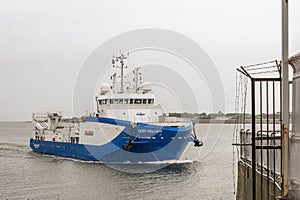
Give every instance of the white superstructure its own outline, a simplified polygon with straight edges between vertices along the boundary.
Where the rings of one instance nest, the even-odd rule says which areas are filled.
[[[162,114],[162,109],[160,105],[155,103],[155,97],[152,91],[152,87],[151,83],[147,82],[143,83],[141,74],[140,67],[134,68],[133,73],[133,77],[132,83],[124,84],[124,71],[127,67],[125,64],[127,57],[123,55],[117,57],[113,57],[112,63],[114,68],[120,69],[120,74],[115,73],[111,76],[112,84],[104,83],[101,85],[99,93],[96,97],[97,105],[97,111],[99,117],[106,117],[137,122],[158,122],[159,118]]]

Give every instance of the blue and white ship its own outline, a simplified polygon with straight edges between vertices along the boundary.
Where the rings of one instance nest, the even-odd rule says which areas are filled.
[[[103,83],[100,88],[100,92],[96,97],[97,112],[93,114],[72,122],[63,120],[61,112],[38,113],[34,113],[32,119],[34,128],[33,133],[33,137],[30,141],[30,147],[36,152],[74,158],[83,160],[119,163],[127,162],[134,163],[178,160],[189,145],[190,142],[194,142],[196,147],[203,145],[192,132],[193,128],[193,123],[183,121],[171,122],[164,117],[161,106],[156,101],[152,88],[151,83],[147,82],[143,83],[141,76],[140,67],[134,68],[132,82],[128,84],[124,82],[124,71],[127,67],[125,63],[127,57],[122,54],[114,58],[112,64],[116,71],[111,77],[112,84]]]

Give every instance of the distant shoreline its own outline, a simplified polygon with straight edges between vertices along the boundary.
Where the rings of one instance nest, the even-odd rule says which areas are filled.
[[[0,121],[0,123],[32,123],[32,121]]]
[[[202,124],[237,124],[237,121],[234,119],[219,120],[217,119],[198,119],[196,120],[192,120],[193,123]],[[245,124],[250,124],[253,122],[249,119],[246,119],[245,122]],[[267,124],[267,120],[265,119],[263,120],[262,121],[263,124]],[[256,124],[259,124],[260,122],[260,121],[258,118],[256,121]],[[276,121],[275,119],[275,123],[278,124],[280,123],[278,119]],[[270,124],[274,121],[271,120],[269,120],[269,124]],[[242,124],[242,120],[241,121],[240,119],[239,124]]]
[[[192,122],[198,124],[235,124],[237,123],[235,119],[228,119],[224,120],[214,119],[193,119]],[[32,121],[0,121],[0,123],[32,123]],[[246,119],[245,122],[245,124],[251,124],[251,120],[250,119]],[[265,124],[267,123],[267,120],[265,119],[262,121],[264,125]],[[260,119],[256,120],[256,123],[260,123]],[[276,124],[278,124],[280,123],[278,119],[276,120]],[[269,120],[269,123],[272,123],[272,120]],[[242,122],[241,120],[239,124],[242,124]]]

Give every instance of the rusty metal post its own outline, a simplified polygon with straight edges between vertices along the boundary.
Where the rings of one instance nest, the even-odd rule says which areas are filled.
[[[288,176],[289,178],[288,164],[289,132],[289,95],[288,64],[288,0],[282,0],[282,174],[283,178],[282,191],[282,196],[287,198],[288,194]]]

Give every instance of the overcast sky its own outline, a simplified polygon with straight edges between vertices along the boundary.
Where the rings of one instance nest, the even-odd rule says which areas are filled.
[[[205,50],[216,66],[224,85],[226,97],[225,112],[234,112],[235,86],[235,68],[241,65],[251,64],[280,58],[281,36],[281,0],[218,0],[214,1],[200,0],[190,1],[158,0],[146,1],[142,0],[104,1],[83,1],[46,0],[42,1],[34,0],[0,0],[0,121],[21,120],[30,120],[32,111],[62,110],[67,116],[72,116],[72,103],[74,83],[82,64],[94,49],[110,38],[121,33],[141,28],[158,28],[172,30],[187,36],[196,42]],[[290,0],[289,5],[290,20],[289,24],[290,48],[290,56],[300,51],[300,1]],[[207,107],[206,112],[212,111]]]

